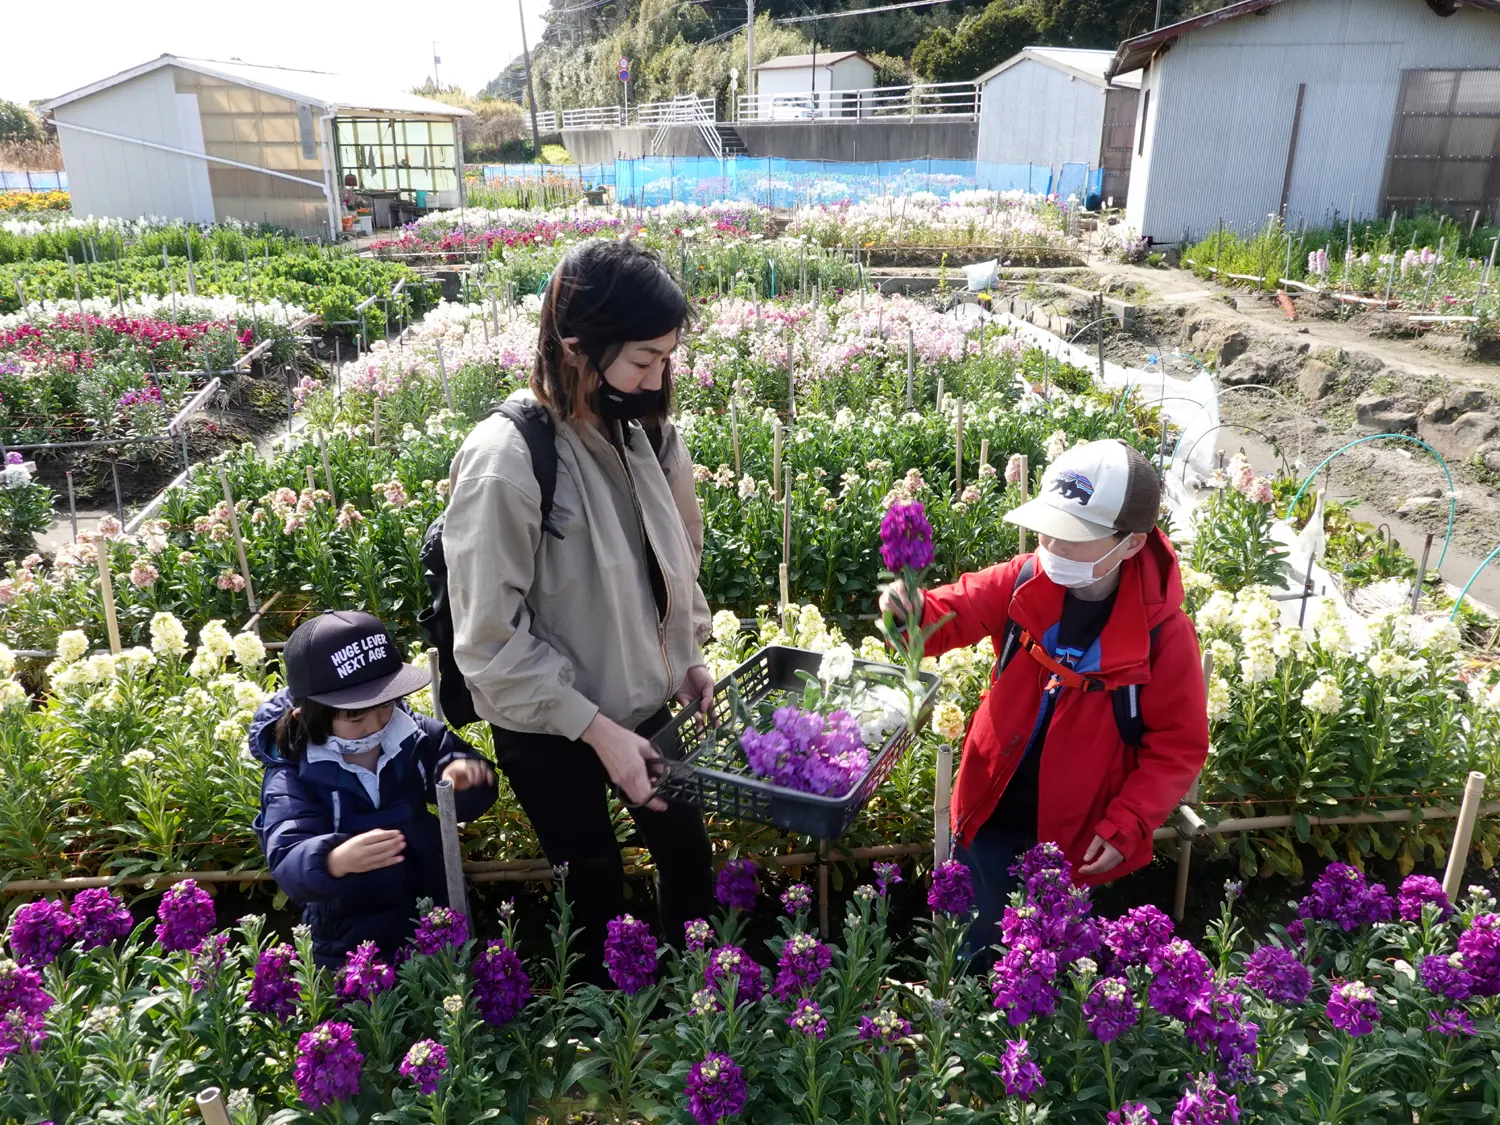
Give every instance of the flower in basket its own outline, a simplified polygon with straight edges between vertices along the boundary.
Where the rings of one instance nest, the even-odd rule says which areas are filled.
[[[751,725],[741,734],[741,745],[752,772],[784,787],[822,795],[841,796],[849,792],[869,768],[869,752],[866,748],[857,721],[848,711],[840,710],[824,715],[787,705],[774,711],[772,730],[763,733]]]

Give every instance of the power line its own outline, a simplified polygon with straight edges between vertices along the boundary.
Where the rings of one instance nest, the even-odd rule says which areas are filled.
[[[793,24],[826,19],[877,13],[894,10],[920,7],[952,2],[954,0],[910,0],[908,2],[855,10],[847,10],[778,19],[774,21],[778,24]]]

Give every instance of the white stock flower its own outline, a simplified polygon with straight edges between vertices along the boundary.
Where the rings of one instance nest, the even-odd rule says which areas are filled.
[[[867,636],[861,641],[858,653],[859,659],[869,662],[890,663],[890,654],[883,643],[877,638],[873,636]]]
[[[99,683],[116,678],[118,673],[116,658],[110,654],[100,653],[89,657],[83,662],[84,674],[86,681],[92,683]]]
[[[116,658],[117,664],[121,670],[126,672],[149,669],[156,664],[156,658],[150,649],[140,646],[134,646],[119,653]]]
[[[1214,666],[1221,669],[1226,669],[1232,666],[1236,660],[1236,653],[1234,647],[1228,642],[1221,639],[1215,639],[1209,643],[1209,651],[1213,658]]]
[[[159,656],[172,657],[180,657],[188,651],[188,637],[186,629],[182,622],[171,613],[159,612],[153,616],[150,627],[152,651]]]
[[[29,705],[29,698],[25,689],[17,680],[8,677],[0,680],[0,709],[8,709],[14,707],[23,707]]]
[[[243,711],[247,710],[253,712],[269,697],[258,685],[250,681],[238,680],[233,686],[233,695],[236,708]]]
[[[934,729],[946,742],[956,743],[963,739],[965,731],[965,719],[962,709],[956,704],[950,701],[944,701],[935,707],[932,720]]]
[[[12,649],[8,646],[0,642],[0,676],[10,676],[14,669],[16,658]]]
[[[1056,430],[1046,440],[1043,447],[1044,456],[1047,462],[1051,463],[1061,456],[1069,447],[1068,435],[1063,430]]]
[[[47,673],[54,689],[66,690],[80,685],[86,682],[86,672],[83,666],[76,662],[65,664],[59,661],[54,661],[48,666]]]
[[[58,659],[66,664],[79,660],[88,652],[89,642],[85,633],[80,630],[68,630],[61,633],[57,638],[56,645]]]
[[[205,680],[210,679],[218,673],[222,666],[222,661],[206,648],[200,648],[195,654],[188,669],[189,675],[196,679]]]
[[[1305,635],[1300,629],[1293,627],[1279,629],[1273,637],[1271,643],[1272,651],[1278,659],[1303,656],[1307,652],[1308,646]]]
[[[1405,669],[1405,661],[1403,657],[1392,649],[1380,648],[1370,655],[1367,661],[1367,666],[1372,675],[1378,678],[1388,678],[1397,679],[1401,677]]]
[[[1276,658],[1269,646],[1261,644],[1247,644],[1244,657],[1241,662],[1241,669],[1244,679],[1251,684],[1267,681],[1275,675],[1276,667]]]
[[[1326,672],[1302,693],[1301,700],[1304,707],[1318,714],[1329,715],[1337,713],[1342,708],[1343,698],[1341,688],[1336,678]]]
[[[1196,621],[1199,627],[1206,630],[1218,629],[1227,627],[1233,619],[1235,609],[1232,595],[1225,591],[1215,591],[1197,612]]]
[[[850,678],[854,669],[854,654],[852,649],[846,642],[832,647],[824,654],[819,671],[819,678],[825,685],[844,681]]]
[[[243,668],[258,668],[266,660],[266,649],[260,637],[252,632],[247,631],[234,634],[232,641],[233,652],[236,660]]]
[[[1207,711],[1210,722],[1222,721],[1227,716],[1230,710],[1230,693],[1228,681],[1223,677],[1215,677],[1209,687],[1207,693]]]
[[[199,642],[201,648],[205,649],[220,661],[227,659],[234,651],[232,637],[222,621],[216,619],[207,623],[200,632]]]
[[[122,765],[131,769],[152,764],[156,761],[156,755],[148,749],[136,749],[126,754],[122,759]]]
[[[712,637],[721,644],[728,644],[734,641],[740,632],[740,621],[738,617],[733,611],[721,610],[714,614],[712,620]]]
[[[1337,658],[1349,655],[1353,650],[1354,645],[1348,629],[1342,620],[1335,618],[1324,623],[1317,630],[1316,637],[1318,645],[1328,654]]]
[[[232,717],[220,721],[214,728],[213,736],[216,740],[231,743],[239,741],[244,735],[244,728]]]

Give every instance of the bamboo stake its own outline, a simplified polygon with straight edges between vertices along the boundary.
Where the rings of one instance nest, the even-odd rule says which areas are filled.
[[[1029,495],[1029,468],[1027,455],[1021,454],[1019,458],[1019,471],[1020,479],[1018,483],[1021,503],[1027,502]],[[1018,527],[1018,554],[1024,554],[1026,550],[1026,529]]]
[[[334,486],[334,479],[332,474],[327,442],[326,432],[320,429],[317,433],[317,440],[320,451],[327,489],[330,496],[330,503],[336,505],[337,503]]]
[[[741,462],[740,435],[737,408],[736,402],[731,401],[730,408],[731,431],[735,477],[737,482],[742,475]]]
[[[110,570],[110,558],[107,541],[101,538],[96,545],[96,558],[102,599],[104,607],[107,634],[111,653],[118,654],[121,650],[121,643]]]
[[[450,909],[469,915],[459,841],[453,781],[443,777],[437,783],[435,789],[439,815],[448,904]]]
[[[980,473],[982,474],[989,464],[989,439],[986,438],[981,440],[980,455]]]
[[[773,429],[773,471],[772,488],[774,500],[779,500],[781,496],[781,482],[783,447],[783,426],[779,419],[774,422]]]
[[[962,494],[963,468],[964,401],[961,397],[957,401],[955,425],[955,496]]]
[[[779,567],[779,580],[780,614],[783,624],[785,626],[787,613],[790,604],[789,593],[789,567],[783,562]]]
[[[951,799],[952,750],[947,744],[938,748],[935,771],[934,830],[934,865],[940,864],[949,860],[951,849],[949,815]]]
[[[1443,888],[1450,902],[1457,902],[1460,888],[1487,775],[1477,771],[1471,771],[1468,775],[1452,844],[1448,854]]]
[[[372,444],[374,447],[378,448],[380,444],[380,403],[377,397],[373,407],[373,421]]]
[[[219,465],[219,475],[224,496],[228,507],[230,526],[235,543],[242,576],[245,581],[248,604],[252,615],[257,611],[256,597],[234,499],[230,485],[226,467]]]
[[[789,568],[791,552],[791,535],[792,523],[791,516],[793,491],[792,482],[788,480],[783,495],[782,507],[783,513],[783,566]]]

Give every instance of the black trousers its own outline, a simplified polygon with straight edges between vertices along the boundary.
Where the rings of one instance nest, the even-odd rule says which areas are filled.
[[[602,959],[607,922],[625,912],[623,861],[608,809],[609,778],[595,751],[586,744],[554,736],[513,732],[493,726],[496,760],[530,821],[550,864],[568,864],[567,891],[579,937],[574,947],[583,957],[581,971],[585,981],[609,986]],[[658,918],[662,940],[681,948],[686,921],[709,917],[714,907],[712,851],[699,808],[670,802],[665,812],[631,808],[630,815],[657,868]],[[646,738],[668,721],[665,708],[637,729]]]

